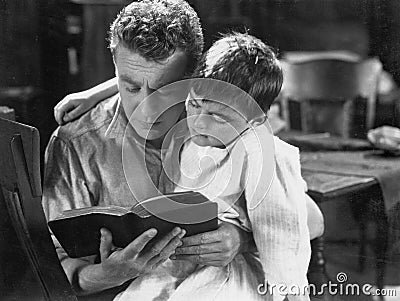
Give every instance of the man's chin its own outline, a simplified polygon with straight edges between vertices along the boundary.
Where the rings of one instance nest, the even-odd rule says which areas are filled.
[[[141,137],[146,140],[154,140],[162,138],[165,134],[165,131],[155,130],[156,129],[147,130],[149,129],[145,130],[141,129],[142,130],[136,130],[137,134]]]
[[[158,124],[154,126],[144,126],[141,124],[137,122],[136,122],[131,124],[131,125],[137,134],[142,138],[146,140],[153,140],[158,139],[165,135],[165,127],[161,126]]]

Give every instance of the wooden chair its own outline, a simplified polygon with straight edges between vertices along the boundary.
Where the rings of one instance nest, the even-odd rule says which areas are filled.
[[[376,94],[379,75],[382,69],[382,65],[378,59],[373,58],[362,61],[355,61],[335,59],[323,59],[308,60],[301,62],[292,62],[281,60],[284,74],[284,81],[280,99],[282,107],[283,116],[291,129],[307,132],[326,132],[347,138],[352,137],[365,137],[366,132],[374,125],[376,104]]]
[[[39,134],[36,128],[31,127],[11,121],[0,118],[0,188],[0,283],[1,296],[8,300],[26,300],[77,300],[59,261],[47,226],[47,222],[41,204],[41,194],[39,152]]]

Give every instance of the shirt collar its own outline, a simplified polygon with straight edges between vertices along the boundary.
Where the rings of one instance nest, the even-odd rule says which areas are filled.
[[[112,138],[114,139],[119,137],[123,137],[124,134],[126,130],[126,128],[128,124],[128,120],[123,109],[120,96],[118,93],[115,97],[117,97],[117,107],[113,117],[106,131],[105,136],[108,138]]]

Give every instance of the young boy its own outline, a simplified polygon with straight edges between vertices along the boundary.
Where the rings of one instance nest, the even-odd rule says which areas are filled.
[[[280,65],[273,51],[258,39],[246,34],[229,34],[214,43],[201,60],[195,72],[190,93],[186,101],[187,119],[183,124],[189,130],[185,143],[176,151],[178,164],[165,172],[176,185],[175,190],[197,190],[218,203],[220,219],[235,224],[245,230],[253,232],[258,252],[237,255],[227,267],[202,266],[183,261],[169,261],[152,273],[132,282],[129,289],[119,296],[120,300],[128,300],[132,298],[154,298],[162,289],[167,300],[184,300],[188,299],[213,300],[241,299],[248,300],[282,300],[286,294],[290,300],[308,300],[308,296],[300,292],[307,284],[306,276],[310,254],[305,188],[300,172],[299,154],[297,149],[272,136],[266,122],[266,114],[271,104],[280,91],[283,79]],[[175,132],[165,139],[174,139]],[[151,284],[158,289],[151,293]],[[265,296],[266,287],[267,282],[270,289]]]

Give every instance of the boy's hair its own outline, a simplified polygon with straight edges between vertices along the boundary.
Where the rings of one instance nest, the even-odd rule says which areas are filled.
[[[279,62],[273,50],[259,39],[248,34],[236,33],[231,33],[225,35],[214,43],[208,51],[201,58],[198,66],[195,70],[193,77],[214,79],[224,81],[234,85],[246,92],[256,101],[264,112],[267,112],[272,103],[280,92],[283,80],[283,73]]]
[[[109,47],[113,55],[115,55],[117,47],[120,44],[148,59],[156,61],[165,59],[172,55],[177,48],[183,50],[186,54],[188,59],[187,74],[191,74],[196,66],[202,54],[204,41],[200,21],[196,12],[188,3],[183,0],[140,0],[131,3],[122,10],[112,24],[109,33]]]

